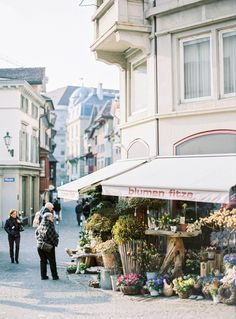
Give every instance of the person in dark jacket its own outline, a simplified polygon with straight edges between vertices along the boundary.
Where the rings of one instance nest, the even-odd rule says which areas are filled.
[[[59,236],[55,229],[53,221],[53,217],[52,213],[44,213],[43,218],[40,225],[39,226],[36,231],[37,247],[38,252],[40,259],[40,265],[41,279],[43,280],[50,279],[47,275],[47,261],[49,261],[50,267],[51,272],[53,280],[57,280],[59,279],[57,271],[56,259],[55,254],[55,249],[58,245],[59,240]],[[45,242],[52,245],[53,247],[51,251],[49,252],[44,251],[40,248],[43,242]]]
[[[51,202],[47,202],[46,204],[45,202],[45,206],[41,208],[40,213],[39,220],[39,224],[40,224],[43,218],[43,215],[46,213],[52,213],[53,215],[53,211],[54,207],[52,203]]]
[[[10,217],[6,220],[4,228],[7,233],[8,233],[9,249],[10,256],[12,264],[15,261],[18,265],[19,261],[19,257],[20,237],[20,232],[22,229],[22,224],[18,216],[17,215],[17,211],[13,209],[13,210],[10,211],[9,214]],[[14,252],[14,243],[15,245],[15,255]],[[14,258],[15,256],[15,260]]]
[[[78,201],[76,206],[75,209],[76,215],[78,226],[80,226],[82,221],[81,216],[82,218],[83,208],[82,202]]]

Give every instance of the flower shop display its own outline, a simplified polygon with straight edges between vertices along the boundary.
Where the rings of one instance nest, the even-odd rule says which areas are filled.
[[[220,298],[219,293],[220,282],[216,280],[213,280],[211,284],[209,285],[208,290],[210,294],[212,297],[214,303],[216,304],[220,302]]]
[[[236,254],[231,253],[233,254],[228,254],[224,256],[224,258],[225,276],[221,279],[222,285],[219,290],[220,300],[223,303],[229,305],[235,305],[236,303]]]
[[[90,243],[90,241],[88,233],[85,231],[81,231],[80,234],[79,245],[80,247],[84,247],[85,245],[89,245]]]
[[[159,228],[164,230],[168,230],[171,222],[171,218],[169,213],[168,212],[164,212],[159,220],[158,219],[159,224]]]
[[[174,288],[173,288],[176,293],[177,293],[180,298],[184,299],[188,298],[191,293],[192,290],[194,285],[195,281],[192,277],[188,276],[184,276],[184,277],[175,278],[173,281]]]
[[[128,273],[130,274],[122,275],[118,278],[116,283],[118,288],[124,293],[122,294],[132,295],[139,294],[144,284],[144,277],[139,273]]]

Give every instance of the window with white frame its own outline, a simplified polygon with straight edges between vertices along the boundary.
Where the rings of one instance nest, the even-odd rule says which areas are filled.
[[[182,53],[183,61],[183,87],[182,94],[184,100],[191,99],[197,99],[211,96],[211,59],[210,36],[205,36],[190,40],[182,40],[182,45],[183,55]]]
[[[20,144],[19,142],[20,147],[19,151],[20,161],[28,161],[29,159],[29,137],[27,131],[27,125],[26,125],[22,123],[20,133],[19,131],[20,137]]]
[[[222,77],[221,75],[222,83],[222,91],[224,95],[231,95],[236,93],[236,29],[231,31],[221,33],[222,39],[221,37],[222,45],[222,59],[221,63],[222,67]]]
[[[39,159],[39,151],[38,144],[37,131],[35,130],[33,130],[31,138],[31,162],[34,163],[38,163]]]
[[[145,61],[143,62],[135,65],[131,65],[130,70],[130,115],[131,115],[142,110],[146,109],[147,101],[147,78],[148,80],[147,73],[147,62]]]

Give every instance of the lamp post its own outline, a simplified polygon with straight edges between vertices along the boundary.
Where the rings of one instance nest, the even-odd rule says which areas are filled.
[[[11,156],[14,157],[14,149],[10,149],[11,140],[12,138],[9,134],[9,132],[6,132],[6,134],[3,138],[7,149]]]

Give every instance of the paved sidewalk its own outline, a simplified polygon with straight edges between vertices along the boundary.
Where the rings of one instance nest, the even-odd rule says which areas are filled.
[[[59,226],[60,242],[56,252],[60,281],[52,281],[49,271],[50,280],[43,281],[40,279],[39,266],[39,259],[37,254],[33,228],[28,228],[22,233],[19,264],[11,264],[8,252],[8,248],[7,235],[3,229],[0,229],[0,319],[30,319],[34,318],[61,319],[73,319],[77,318],[86,319],[129,319],[133,318],[162,319],[185,319],[223,319],[236,319],[235,308],[223,305],[224,304],[214,305],[209,301],[199,301],[181,300],[176,297],[167,298],[159,297],[155,299],[147,298],[123,296],[120,292],[105,291],[98,289],[88,287],[89,276],[85,275],[66,274],[66,263],[69,259],[65,252],[65,248],[70,247],[75,247],[78,239],[78,227],[76,221],[74,209],[74,204],[69,203],[63,207],[63,220]]]

